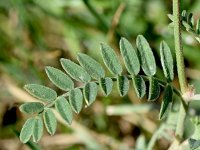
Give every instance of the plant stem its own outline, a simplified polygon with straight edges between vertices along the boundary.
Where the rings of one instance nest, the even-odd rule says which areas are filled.
[[[180,0],[173,0],[173,11],[174,35],[175,48],[176,58],[177,66],[178,76],[180,87],[182,94],[186,92],[187,88],[187,86],[185,74],[185,69],[184,62],[183,51],[181,35],[181,31],[180,16]],[[180,107],[179,114],[176,131],[176,135],[178,138],[180,142],[181,140],[183,135],[184,129],[184,123],[186,115],[186,112],[183,103],[181,103]]]

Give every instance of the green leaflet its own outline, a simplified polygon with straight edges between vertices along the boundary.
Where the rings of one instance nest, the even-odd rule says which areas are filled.
[[[193,14],[191,13],[189,13],[187,20],[188,24],[192,27],[194,26],[194,21]]]
[[[156,80],[152,77],[150,77],[149,82],[149,88],[148,99],[149,101],[153,101],[157,99],[159,97],[160,91],[160,87],[158,81]]]
[[[98,88],[97,84],[93,82],[88,82],[90,83],[87,83],[83,89],[83,92],[86,103],[88,106],[92,104],[95,100],[97,95],[98,89]]]
[[[140,64],[137,54],[135,50],[132,46],[130,42],[126,39],[125,38],[121,38],[120,43],[120,49],[123,59],[125,63],[125,65],[129,73],[132,74],[137,75],[139,73],[140,69]]]
[[[199,149],[196,149],[200,147],[200,140],[196,140],[196,139],[189,138],[188,140],[191,150],[197,150]]]
[[[57,127],[57,121],[54,114],[50,108],[46,108],[44,112],[43,113],[43,117],[45,126],[47,130],[50,135],[54,135],[55,132]]]
[[[129,81],[127,77],[125,76],[119,76],[118,74],[117,79],[117,84],[118,90],[120,94],[120,96],[122,96],[126,95],[129,89]]]
[[[61,58],[60,61],[63,68],[72,78],[78,81],[83,82],[89,82],[91,79],[90,75],[85,71],[82,67],[68,59]]]
[[[56,109],[64,120],[69,124],[73,123],[72,122],[73,117],[73,113],[70,105],[67,100],[63,97],[61,96],[62,97],[58,97],[55,102],[55,107]]]
[[[132,75],[133,86],[135,90],[136,94],[139,99],[142,99],[146,93],[146,87],[144,79],[140,76],[136,76]]]
[[[25,123],[22,128],[20,134],[20,141],[23,143],[25,143],[29,141],[33,133],[33,131],[35,123],[35,118],[29,118]]]
[[[33,140],[34,142],[38,142],[41,138],[43,134],[43,122],[41,117],[39,116],[35,119],[35,123],[33,131]]]
[[[111,47],[104,43],[101,43],[101,52],[103,59],[103,60],[105,64],[109,70],[113,75],[121,74],[122,70],[122,69],[119,59],[114,51]]]
[[[147,76],[151,76],[155,75],[156,71],[156,65],[154,56],[152,51],[147,41],[142,35],[138,35],[136,40],[136,44],[138,49],[140,59],[142,68],[144,72]]]
[[[173,60],[171,52],[169,47],[166,42],[162,41],[160,45],[160,50],[161,62],[165,77],[166,77],[169,82],[173,81],[174,76],[173,67]]]
[[[87,71],[89,75],[95,79],[97,79],[105,77],[105,72],[101,65],[99,63],[89,56],[85,54],[81,53],[79,53],[77,58],[82,67]]]
[[[102,78],[99,80],[100,86],[105,95],[107,96],[111,93],[113,85],[113,82],[111,78],[107,77],[106,78]]]
[[[196,29],[196,33],[199,34],[200,34],[200,19],[197,20]]]
[[[44,109],[44,104],[43,104],[39,102],[28,102],[23,104],[19,107],[19,108],[21,112],[29,114],[37,114],[43,111]]]
[[[162,102],[159,116],[159,120],[160,118],[161,120],[164,115],[170,103],[171,101],[172,103],[173,94],[173,90],[171,85],[167,85],[165,89]]]
[[[45,68],[46,73],[49,78],[53,84],[57,86],[59,88],[65,91],[67,91],[74,88],[74,84],[72,80],[63,72],[60,70],[53,67],[48,66],[48,67]]]
[[[69,100],[70,104],[75,112],[78,113],[81,111],[83,103],[83,97],[82,93],[80,89],[74,89],[70,91],[69,94]]]
[[[25,90],[31,94],[33,96],[43,101],[52,101],[56,99],[57,95],[57,93],[53,90],[45,86],[36,84],[28,84],[24,86]]]

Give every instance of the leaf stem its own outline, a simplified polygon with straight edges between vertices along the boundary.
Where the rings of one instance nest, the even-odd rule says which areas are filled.
[[[176,58],[177,66],[178,76],[180,87],[182,94],[186,92],[187,88],[187,86],[185,74],[185,69],[184,62],[183,51],[181,35],[180,10],[180,0],[173,0],[173,10],[174,28],[174,36],[175,48]],[[180,142],[183,136],[184,128],[184,123],[186,115],[186,111],[184,106],[182,102],[180,105],[179,115],[176,130],[176,135],[177,137]]]

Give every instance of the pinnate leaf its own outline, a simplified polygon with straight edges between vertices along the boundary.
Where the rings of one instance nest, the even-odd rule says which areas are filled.
[[[61,58],[60,61],[63,68],[72,78],[78,81],[83,82],[89,82],[91,79],[90,75],[85,71],[82,67],[68,59]]]
[[[59,88],[63,90],[67,91],[74,88],[74,84],[72,80],[63,72],[60,70],[53,67],[48,66],[45,70],[48,76],[52,83],[53,83]]]
[[[156,65],[154,56],[152,51],[147,41],[142,35],[138,35],[136,40],[136,44],[138,49],[139,55],[141,61],[141,65],[143,70],[146,75],[151,76],[155,75],[156,71]]]
[[[70,91],[69,94],[69,101],[73,109],[76,113],[79,113],[81,111],[83,103],[83,97],[82,93],[80,89],[74,89]]]
[[[111,73],[115,75],[120,74],[121,74],[122,70],[122,68],[119,60],[116,54],[112,48],[106,44],[105,43],[101,43],[101,53],[105,64]]]
[[[162,119],[166,111],[169,106],[170,102],[172,102],[173,94],[173,90],[171,85],[167,85],[164,91],[163,99],[162,102],[160,111],[159,118]]]
[[[42,85],[36,84],[28,84],[24,86],[25,90],[28,92],[33,96],[39,99],[39,100],[46,101],[52,101],[56,99],[57,95],[57,93],[53,90],[48,87]]]
[[[166,77],[169,82],[173,81],[174,76],[173,67],[173,60],[171,52],[169,47],[166,42],[162,41],[160,45],[160,52],[161,58],[161,62],[165,77]]]
[[[118,90],[120,94],[120,96],[122,96],[126,95],[129,89],[129,81],[127,77],[125,76],[119,76],[118,74],[117,78],[117,82]]]
[[[87,71],[89,75],[95,79],[103,78],[105,76],[105,72],[101,65],[95,60],[89,56],[85,54],[79,53],[77,58],[82,67]]]
[[[44,109],[44,104],[43,104],[39,102],[29,102],[22,104],[19,109],[20,109],[21,112],[29,114],[37,114],[43,111]]]
[[[100,84],[100,86],[105,95],[108,96],[111,92],[112,91],[113,83],[112,79],[108,77],[104,78],[101,78],[99,82]]]
[[[64,120],[69,124],[73,123],[72,122],[73,117],[73,113],[70,105],[66,99],[62,96],[60,97],[58,97],[55,102],[55,107],[56,109]]]
[[[87,83],[83,89],[83,92],[86,103],[88,106],[92,104],[95,100],[97,95],[98,89],[98,88],[97,84],[93,82],[88,82],[90,83]]]
[[[34,142],[38,142],[41,138],[43,134],[43,122],[41,117],[39,115],[36,119],[35,117],[35,123],[33,133],[33,140]]]
[[[47,130],[50,135],[54,135],[54,134],[56,130],[57,125],[57,121],[54,114],[50,108],[46,108],[44,112],[43,113],[43,117],[45,125],[45,126]]]
[[[25,123],[22,128],[20,134],[20,141],[23,143],[25,143],[29,141],[33,133],[33,131],[35,123],[35,118],[29,118]]]
[[[125,65],[129,73],[132,74],[137,75],[139,73],[140,69],[140,64],[136,51],[132,46],[131,44],[127,39],[123,38],[120,41],[120,50],[125,63]]]
[[[133,86],[134,87],[137,97],[140,99],[142,99],[146,93],[146,87],[144,79],[140,76],[136,75],[138,76],[133,76],[135,75],[132,76]]]
[[[149,93],[148,98],[149,101],[153,101],[157,99],[159,97],[160,91],[160,87],[158,81],[152,77],[150,77],[149,82],[149,91],[148,95]]]

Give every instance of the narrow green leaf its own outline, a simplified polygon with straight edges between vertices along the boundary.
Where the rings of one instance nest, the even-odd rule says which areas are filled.
[[[113,83],[112,79],[108,77],[104,78],[101,78],[99,82],[100,84],[100,86],[105,95],[108,96],[111,92],[112,91]]]
[[[89,56],[85,54],[79,53],[77,58],[82,67],[87,71],[89,75],[95,79],[97,79],[105,77],[105,72],[101,65],[95,60]]]
[[[43,101],[52,101],[56,99],[57,95],[57,93],[55,91],[48,87],[42,85],[34,84],[28,84],[24,86],[25,90],[31,94],[33,96]]]
[[[82,67],[68,59],[61,58],[60,61],[63,68],[72,78],[78,81],[83,82],[89,82],[91,79],[90,75],[85,71]]]
[[[111,47],[104,43],[101,43],[101,53],[105,64],[111,73],[115,75],[120,74],[121,74],[122,70],[122,67],[120,63],[119,59],[114,51]]]
[[[149,82],[149,92],[148,99],[149,101],[153,101],[157,99],[159,97],[160,91],[160,87],[158,81],[152,77],[150,77]]]
[[[23,143],[25,143],[29,141],[33,133],[33,131],[35,123],[35,118],[29,118],[25,123],[22,128],[20,134],[20,141]]]
[[[67,100],[63,97],[61,96],[60,98],[59,96],[55,102],[55,107],[56,109],[64,120],[69,124],[73,123],[72,122],[73,117],[73,113],[70,105]]]
[[[129,81],[127,77],[125,76],[119,76],[118,74],[117,79],[117,84],[118,90],[120,94],[120,96],[122,96],[126,95],[129,89]]]
[[[133,76],[135,75],[132,76],[133,86],[134,87],[137,97],[140,99],[142,99],[146,93],[146,87],[144,79],[140,76]]]
[[[183,10],[181,16],[182,16],[182,20],[186,21],[187,19],[187,14],[186,10]]]
[[[173,22],[173,15],[171,14],[167,14],[168,18]]]
[[[23,104],[19,107],[19,108],[21,112],[28,114],[37,114],[43,111],[44,109],[44,104],[43,104],[39,102],[28,102]]]
[[[93,82],[88,82],[90,83],[87,83],[83,89],[83,92],[86,103],[88,106],[92,104],[95,100],[97,95],[98,89],[98,88],[97,84]]]
[[[132,74],[137,75],[139,73],[140,69],[140,64],[137,54],[135,50],[132,46],[131,44],[127,39],[123,38],[120,41],[120,50],[124,60],[125,64],[126,67],[129,73]]]
[[[33,133],[33,141],[37,143],[41,138],[43,134],[43,122],[41,117],[39,116],[35,119],[35,123]]]
[[[80,89],[74,89],[70,91],[69,94],[69,100],[70,104],[75,112],[78,113],[81,111],[83,103],[83,97],[82,93]]]
[[[138,35],[136,41],[136,43],[138,50],[140,58],[141,64],[143,70],[146,75],[151,76],[155,75],[156,71],[156,65],[154,56],[152,51],[147,41],[142,35]]]
[[[54,114],[50,108],[46,108],[43,114],[44,123],[47,130],[50,135],[54,135],[57,127],[57,122],[56,118]]]
[[[46,73],[49,78],[53,84],[54,84],[59,88],[65,91],[67,91],[74,88],[74,84],[72,80],[63,72],[60,70],[53,67],[48,66],[48,67],[45,68]]]
[[[171,52],[169,47],[166,42],[162,41],[160,45],[160,52],[161,58],[161,62],[165,77],[166,77],[169,82],[173,81],[174,77],[173,66],[173,60]]]
[[[185,27],[187,31],[190,31],[192,27],[185,21],[182,21],[183,26]]]
[[[187,19],[187,23],[192,27],[194,26],[194,20],[192,12],[191,14],[190,12]]]
[[[172,103],[173,94],[173,90],[171,85],[167,85],[165,89],[162,102],[160,112],[159,117],[161,120],[164,115],[170,103],[171,101]]]
[[[196,28],[196,32],[199,36],[200,32],[200,19],[197,20]]]

